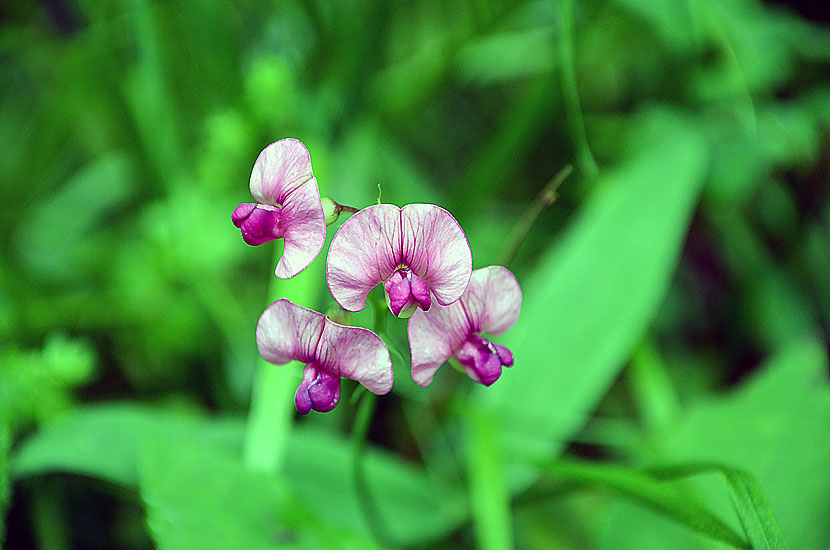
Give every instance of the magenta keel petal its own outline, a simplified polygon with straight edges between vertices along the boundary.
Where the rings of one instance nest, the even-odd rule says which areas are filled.
[[[240,205],[232,212],[232,221],[241,231],[244,240],[248,245],[256,246],[282,237],[281,220],[281,210],[275,206],[245,203]]]
[[[389,307],[394,316],[399,316],[402,310],[411,308],[414,302],[412,297],[410,281],[398,270],[388,280],[384,282],[384,288],[387,298]]]
[[[320,412],[329,412],[337,405],[340,395],[340,377],[332,375],[312,364],[305,367],[302,381],[295,394],[295,405],[299,413],[304,415],[313,410]]]
[[[495,382],[501,375],[503,366],[513,365],[512,353],[503,346],[497,346],[486,339],[474,335],[469,337],[455,354],[455,356],[466,372],[473,380],[488,386]],[[504,364],[504,359],[508,359],[511,365]]]

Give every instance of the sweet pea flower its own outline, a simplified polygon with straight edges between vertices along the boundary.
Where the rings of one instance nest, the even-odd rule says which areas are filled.
[[[458,301],[445,307],[434,307],[429,312],[418,311],[409,319],[408,332],[411,352],[413,381],[424,387],[431,383],[437,369],[452,356],[456,358],[470,378],[488,387],[500,377],[503,367],[513,366],[513,356],[510,350],[483,337],[483,333],[498,334],[505,332],[515,324],[521,307],[522,293],[516,278],[508,269],[501,266],[490,266],[473,271],[468,287]]]
[[[418,308],[425,311],[430,309],[433,295],[440,305],[450,304],[459,298],[469,282],[472,265],[471,251],[463,230],[449,212],[435,205],[413,204],[400,208],[390,204],[380,204],[360,210],[344,223],[331,242],[327,263],[327,282],[334,299],[347,311],[358,311],[364,309],[368,293],[378,284],[383,284],[389,307],[393,314],[400,317],[408,317]]]
[[[312,172],[310,155],[305,146],[298,140],[289,138],[280,140],[267,146],[257,158],[250,179],[250,190],[257,203],[242,203],[232,212],[232,220],[235,226],[241,229],[243,238],[247,244],[255,246],[280,238],[285,240],[284,250],[275,270],[276,277],[285,279],[293,277],[311,264],[321,250],[325,242],[326,224],[316,179]]]
[[[270,363],[281,365],[296,360],[306,364],[301,382],[295,394],[295,404],[299,413],[304,415],[313,410],[327,412],[333,409],[339,401],[341,376],[357,381],[370,391],[379,395],[389,393],[393,384],[393,373],[389,353],[386,346],[376,334],[364,328],[339,325],[322,314],[295,304],[286,299],[280,299],[269,306],[260,317],[256,332],[257,347],[261,356]]]

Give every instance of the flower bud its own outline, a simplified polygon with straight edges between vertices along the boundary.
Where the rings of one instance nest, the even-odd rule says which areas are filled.
[[[340,205],[331,199],[327,197],[323,197],[321,200],[323,208],[325,218],[326,226],[330,225],[337,221],[342,210],[341,205]]]

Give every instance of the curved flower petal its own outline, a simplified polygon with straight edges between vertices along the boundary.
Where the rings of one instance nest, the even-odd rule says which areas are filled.
[[[488,266],[474,271],[471,277],[469,285],[462,298],[471,324],[474,332],[482,333],[499,334],[509,329],[515,324],[521,308],[522,294],[519,284],[515,277],[507,268],[500,266]]]
[[[256,335],[257,346],[260,354],[266,361],[280,365],[296,360],[307,364],[315,362],[317,346],[324,329],[326,317],[319,313],[295,304],[286,299],[280,299],[268,306],[261,316],[257,324]]]
[[[445,305],[456,301],[466,289],[472,270],[472,262],[471,251],[465,235],[459,224],[449,212],[435,205],[423,204],[413,204],[402,207],[401,212],[402,242],[401,263],[408,266],[425,282],[440,304]]]
[[[401,236],[400,209],[390,203],[366,207],[350,217],[339,229],[332,241],[329,250],[327,264],[327,282],[334,299],[347,311],[361,311],[365,306],[367,295],[376,285],[389,278],[400,264]]]
[[[393,374],[389,352],[382,340],[373,332],[364,328],[340,325],[327,319],[318,350],[317,363],[326,371],[357,381],[370,391],[379,395],[387,393],[391,390],[393,383]]]
[[[431,383],[435,373],[455,352],[464,342],[470,332],[471,327],[460,301],[446,306],[433,305],[428,312],[419,310],[414,313],[409,321],[407,330],[411,353],[412,371],[412,378],[419,385],[425,387]]]
[[[294,360],[315,365],[330,375],[347,377],[360,383],[373,393],[382,394],[390,392],[393,381],[393,375],[389,353],[383,341],[371,331],[362,328],[345,326],[335,323],[322,314],[295,304],[286,299],[280,299],[269,306],[261,316],[257,326],[256,337],[259,352],[266,361],[277,364],[284,364]]]
[[[286,138],[275,142],[269,145],[261,152],[256,161],[250,179],[250,191],[258,203],[282,206],[287,196],[294,190],[313,177],[310,155],[305,146],[298,139]]]
[[[517,320],[521,306],[522,294],[516,278],[508,269],[501,266],[490,266],[473,271],[467,288],[459,300],[447,306],[434,306],[428,311],[416,311],[409,321],[408,332],[412,362],[412,378],[418,385],[425,386],[430,384],[435,373],[442,364],[459,351],[471,335],[485,333],[499,334],[511,328]],[[512,353],[502,346],[495,345],[494,349],[504,365],[513,365]]]
[[[328,254],[327,277],[329,287],[336,301],[346,310],[359,311],[365,307],[366,295],[378,284],[387,280],[400,267],[408,268],[425,283],[427,288],[417,287],[419,304],[430,305],[429,290],[440,304],[452,303],[460,297],[469,282],[472,260],[468,242],[456,220],[445,210],[434,205],[420,204],[408,205],[401,209],[393,205],[381,204],[361,210],[344,223],[332,241]]]
[[[312,178],[296,188],[284,199],[281,213],[280,226],[284,231],[284,250],[275,270],[276,277],[285,279],[293,277],[310,265],[320,252],[325,244],[326,228],[325,217],[322,206],[316,178]]]

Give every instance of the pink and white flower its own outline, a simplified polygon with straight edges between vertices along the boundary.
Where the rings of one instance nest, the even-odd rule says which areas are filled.
[[[439,304],[445,305],[456,301],[467,287],[472,269],[471,251],[463,230],[449,212],[435,205],[413,204],[401,208],[387,203],[362,209],[346,221],[332,240],[327,260],[327,280],[330,291],[337,302],[347,311],[358,311],[364,309],[368,293],[378,284],[383,284],[390,310],[396,316],[407,317],[419,308],[425,311],[430,309],[433,295]]]
[[[321,250],[325,241],[326,223],[316,178],[313,177],[309,152],[299,140],[288,138],[272,143],[261,152],[255,163],[250,180],[250,190],[257,203],[242,203],[232,212],[232,222],[239,228],[246,243],[255,246],[280,238],[285,240],[284,250],[275,270],[276,276],[285,279],[293,277],[311,264]]]
[[[269,306],[259,319],[256,332],[256,340],[260,355],[268,362],[279,365],[295,360],[306,364],[301,382],[295,394],[295,404],[300,414],[306,414],[312,410],[327,412],[333,409],[339,401],[341,376],[357,381],[370,391],[379,395],[389,393],[393,384],[393,373],[388,349],[381,339],[370,330],[337,324],[322,314],[295,304],[286,299],[280,299]]]
[[[499,378],[503,367],[513,366],[513,355],[510,350],[485,338],[483,334],[502,334],[514,325],[521,309],[522,293],[516,278],[508,269],[501,266],[489,266],[472,272],[468,287],[458,301],[443,307],[435,307],[427,311],[417,311],[408,322],[408,332],[412,363],[412,378],[418,384],[425,387],[431,383],[436,372],[447,360],[454,356],[473,380],[489,386]]]

